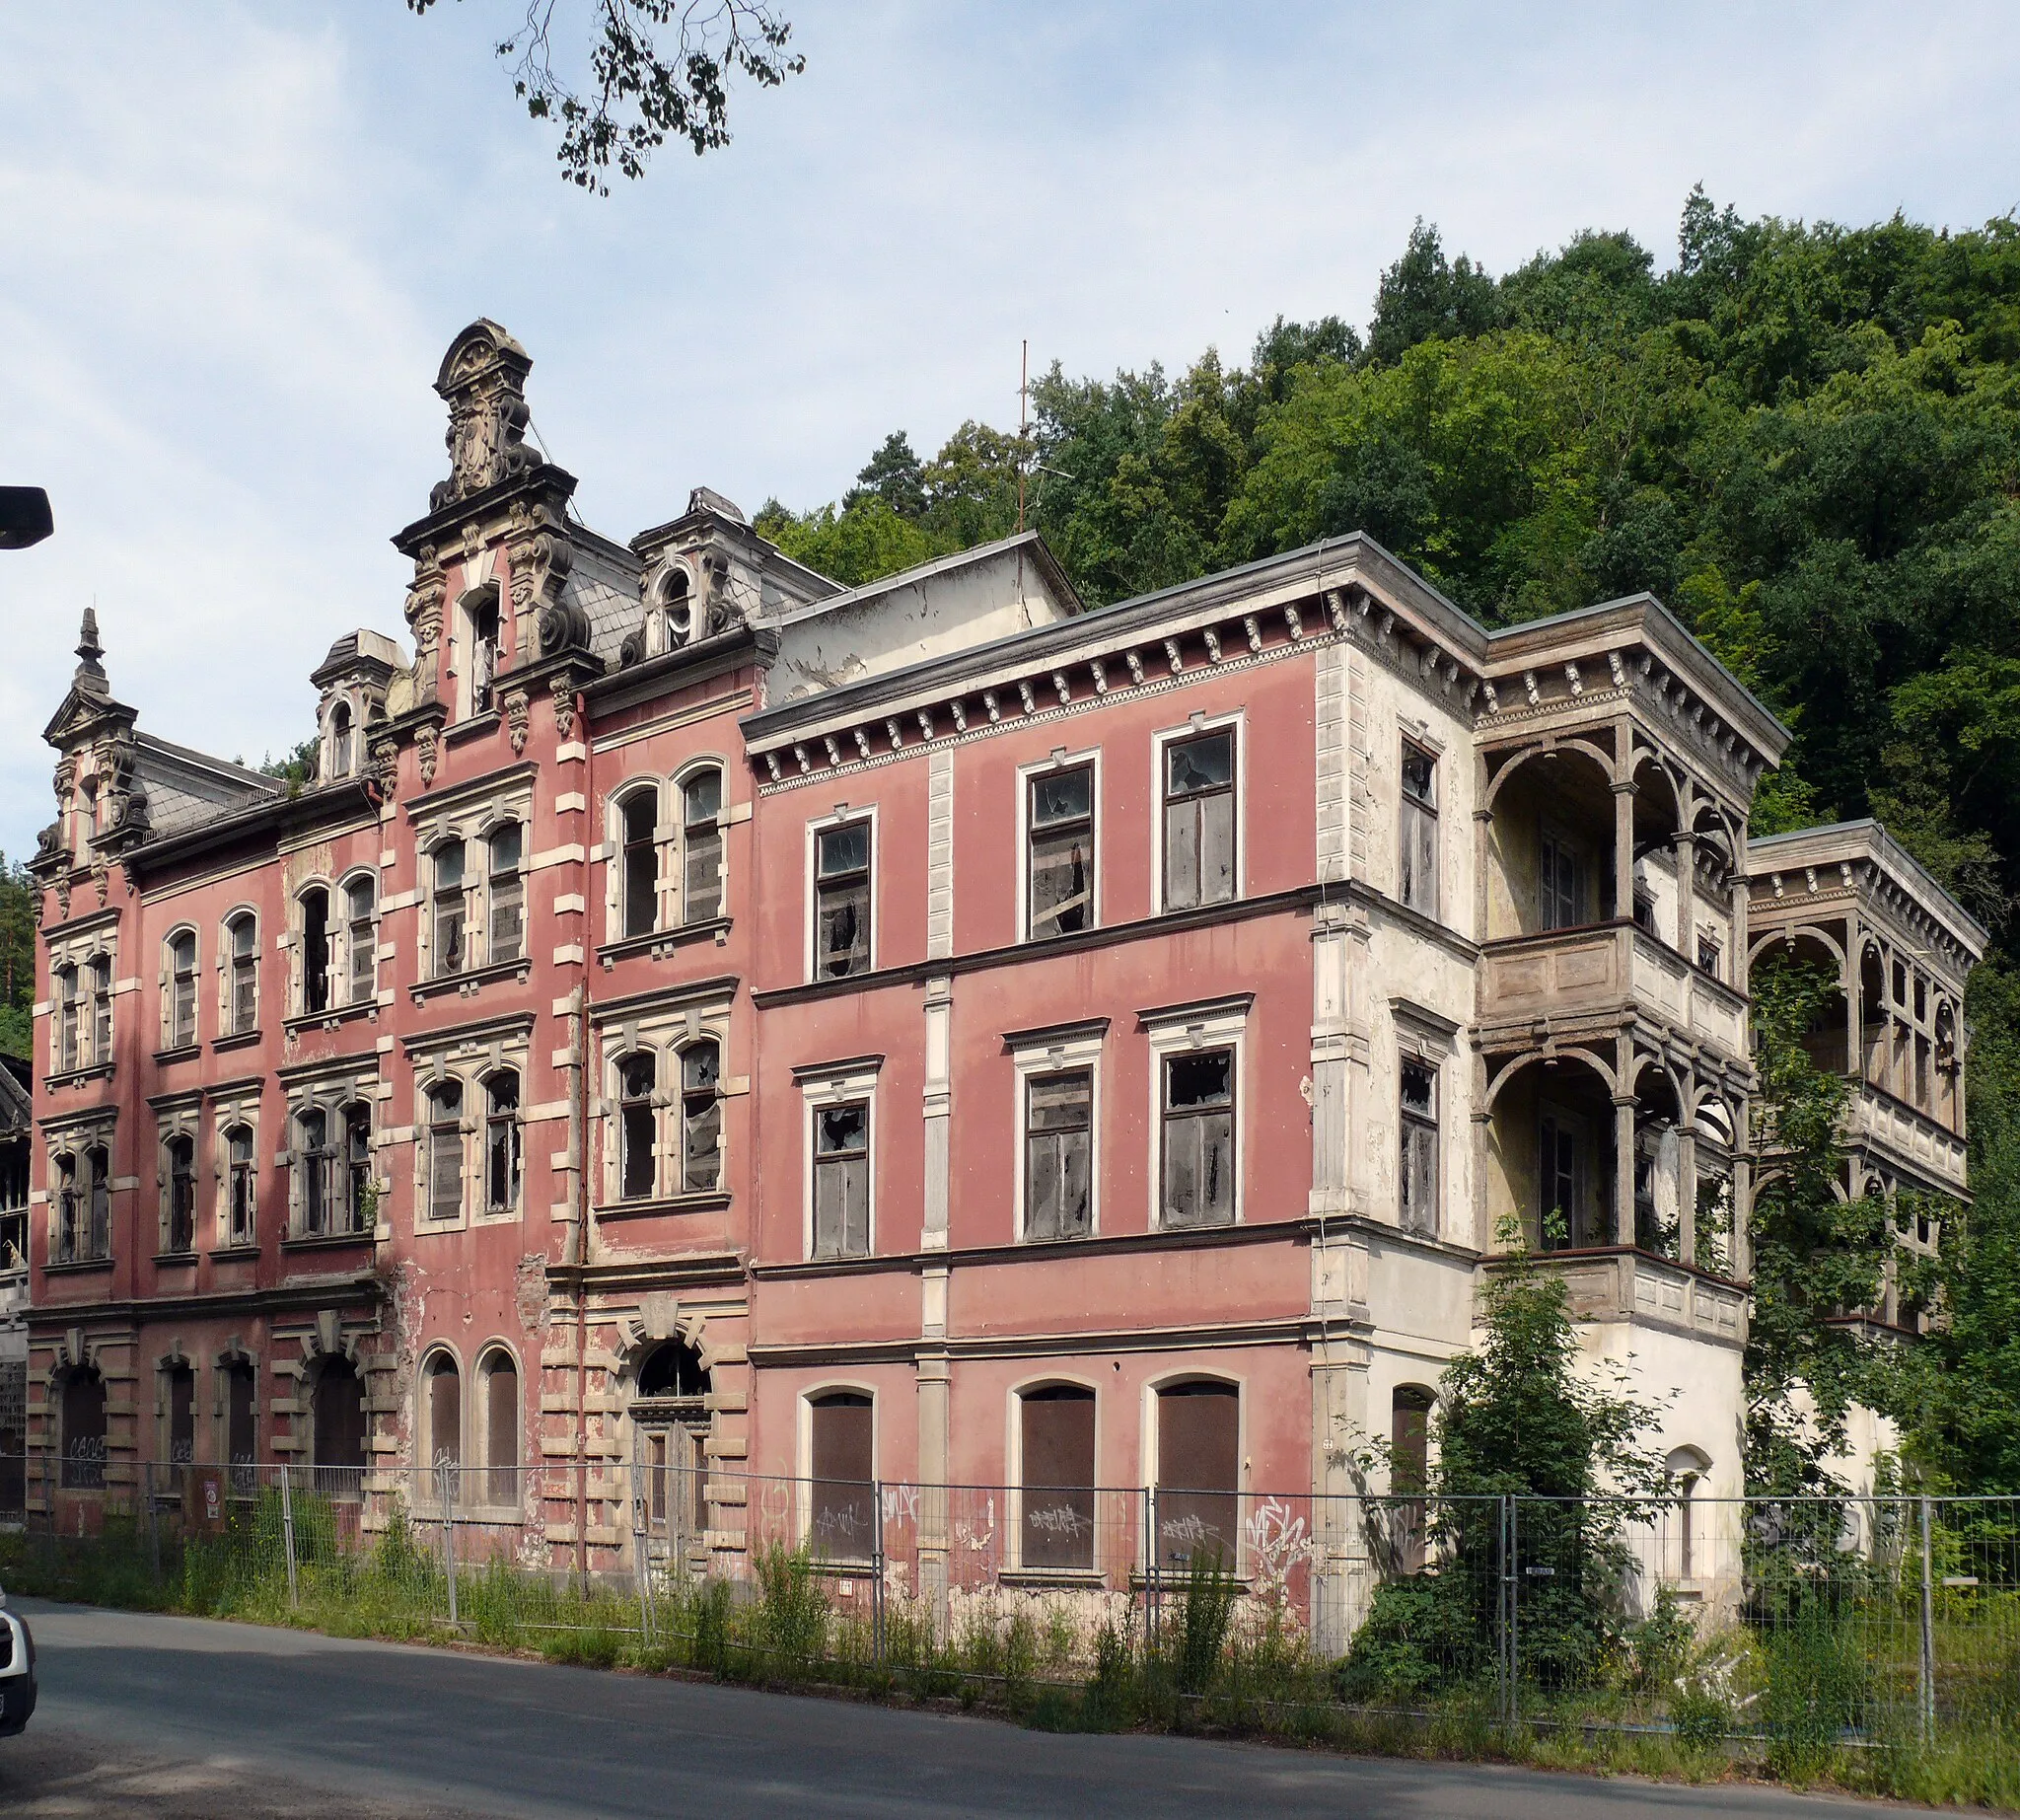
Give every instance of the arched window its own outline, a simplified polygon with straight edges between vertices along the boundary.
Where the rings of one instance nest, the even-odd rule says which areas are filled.
[[[375,1223],[376,1198],[371,1161],[371,1109],[368,1103],[355,1102],[344,1107],[341,1114],[344,1136],[344,1154],[340,1188],[343,1199],[340,1210],[342,1229],[355,1233],[369,1232]]]
[[[84,1201],[77,1158],[69,1153],[62,1153],[53,1158],[54,1190],[53,1197],[56,1218],[53,1252],[57,1263],[75,1262],[79,1257],[83,1233]]]
[[[620,890],[622,935],[627,938],[653,932],[658,926],[658,858],[656,833],[659,806],[657,790],[647,785],[624,796],[619,809],[621,828]]]
[[[302,1010],[307,1016],[326,1011],[329,1001],[329,899],[326,889],[317,886],[304,891],[299,898],[302,950]]]
[[[485,1210],[491,1214],[505,1214],[518,1210],[522,1171],[519,1075],[507,1068],[486,1077]]]
[[[462,1213],[464,1161],[462,1121],[463,1091],[460,1081],[446,1077],[428,1089],[427,1218],[438,1222],[457,1219]]]
[[[227,1188],[228,1226],[227,1243],[233,1246],[250,1245],[253,1239],[256,1210],[256,1183],[252,1131],[243,1125],[231,1128],[226,1133],[228,1181]]]
[[[112,1060],[112,962],[110,957],[102,954],[92,958],[89,967],[92,1020],[92,1061],[103,1066]]]
[[[376,928],[375,924],[376,883],[370,875],[361,875],[348,882],[345,888],[345,902],[348,955],[348,1002],[354,1005],[370,1003],[376,995],[377,982]]]
[[[325,1495],[355,1501],[360,1495],[366,1449],[366,1428],[363,1380],[350,1358],[339,1355],[327,1358],[319,1370],[311,1401],[312,1445],[317,1487]]]
[[[1701,1538],[1697,1533],[1695,1502],[1707,1463],[1704,1456],[1693,1446],[1674,1450],[1665,1461],[1671,1488],[1670,1517],[1672,1536],[1670,1564],[1678,1580],[1695,1580],[1702,1572]]]
[[[167,1161],[169,1197],[165,1251],[174,1254],[186,1254],[194,1249],[195,1169],[193,1140],[187,1133],[176,1133],[167,1141]]]
[[[516,961],[524,954],[524,882],[521,868],[523,833],[520,823],[508,823],[491,832],[487,841],[488,871],[488,924],[486,962],[493,963]]]
[[[809,1399],[810,1529],[807,1540],[812,1552],[833,1560],[849,1562],[872,1559],[878,1514],[875,1492],[874,1407],[872,1397],[856,1392],[832,1392]]]
[[[666,629],[666,644],[669,649],[680,647],[691,641],[694,634],[694,622],[688,573],[684,565],[675,562],[668,569],[662,592],[662,599]]]
[[[330,774],[333,779],[349,775],[352,769],[353,730],[352,713],[348,703],[340,700],[333,707],[330,718]]]
[[[721,1178],[721,1150],[720,1049],[714,1039],[702,1039],[682,1050],[682,1191],[704,1192],[718,1188]]]
[[[619,1197],[625,1200],[650,1199],[656,1188],[655,1156],[656,1117],[653,1100],[656,1084],[656,1058],[650,1053],[626,1056],[619,1064]]]
[[[1413,1385],[1396,1388],[1392,1397],[1391,1473],[1391,1534],[1395,1544],[1398,1571],[1414,1574],[1424,1567],[1425,1502],[1429,1482],[1429,1418],[1433,1400],[1429,1392]]]
[[[499,663],[501,626],[498,597],[495,588],[487,588],[468,603],[465,610],[470,648],[469,669],[469,713],[476,714],[492,706],[494,685]]]
[[[172,1465],[188,1465],[194,1461],[195,1375],[188,1363],[177,1362],[165,1370],[168,1462]]]
[[[436,848],[433,855],[433,916],[434,974],[438,979],[462,972],[465,962],[466,898],[464,885],[465,849],[462,840],[448,840]]]
[[[713,1382],[696,1349],[685,1340],[675,1339],[662,1343],[641,1362],[632,1413],[647,1473],[648,1523],[655,1533],[699,1538],[706,1527],[704,1489],[707,1462],[703,1447],[710,1420],[706,1400]]]
[[[103,1260],[109,1256],[109,1213],[110,1160],[108,1147],[95,1144],[84,1153],[88,1192],[88,1214],[84,1258]]]
[[[483,1452],[487,1475],[485,1501],[493,1506],[516,1507],[522,1503],[519,1491],[520,1439],[519,1378],[515,1360],[500,1347],[486,1352],[479,1364],[483,1428]]]
[[[64,1379],[61,1404],[62,1426],[60,1482],[63,1489],[104,1490],[107,1446],[107,1390],[102,1376],[94,1366],[73,1366]]]
[[[689,924],[711,920],[720,915],[722,897],[722,837],[720,821],[723,791],[721,770],[711,767],[690,773],[681,784],[683,819],[683,921]]]
[[[1240,1459],[1239,1394],[1235,1386],[1223,1382],[1197,1381],[1162,1387],[1157,1394],[1157,1545],[1163,1565],[1180,1567],[1195,1558],[1217,1558],[1230,1572],[1238,1566]]]
[[[431,1353],[422,1370],[424,1405],[424,1455],[427,1466],[462,1465],[462,1413],[460,1373],[454,1357],[440,1350]],[[431,1485],[427,1491],[432,1496],[434,1489]]]
[[[232,1035],[255,1031],[257,1023],[257,950],[256,921],[250,911],[231,918],[227,926],[230,974],[229,1022]]]
[[[67,1072],[79,1066],[79,1034],[80,1008],[78,969],[73,965],[66,965],[56,970],[54,978],[57,1005],[56,1071]]]
[[[196,1007],[197,939],[194,931],[185,929],[173,936],[169,944],[169,1008],[167,1036],[168,1048],[175,1049],[188,1048],[196,1042]]]
[[[331,1230],[335,1197],[334,1154],[329,1142],[328,1115],[321,1108],[310,1108],[297,1116],[298,1149],[302,1176],[298,1201],[302,1233],[311,1236],[323,1236]]]
[[[1025,1568],[1093,1569],[1094,1564],[1096,1457],[1096,1393],[1080,1386],[1056,1385],[1029,1390],[1019,1398],[1021,1465],[1020,1565]]]

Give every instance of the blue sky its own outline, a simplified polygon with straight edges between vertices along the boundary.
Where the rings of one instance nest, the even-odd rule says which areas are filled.
[[[311,730],[310,671],[335,635],[361,623],[398,632],[404,565],[387,543],[446,469],[431,376],[451,335],[479,313],[503,322],[530,349],[536,430],[575,473],[587,521],[620,539],[670,516],[704,481],[754,509],[770,493],[802,507],[834,497],[892,427],[927,452],[966,417],[1013,422],[1020,338],[1074,373],[1190,360],[1210,342],[1239,360],[1274,315],[1367,317],[1377,278],[1420,214],[1496,271],[1585,226],[1630,229],[1665,261],[1692,182],[1750,214],[1976,224],[2020,202],[2020,9],[1993,5],[1836,6],[950,5],[784,0],[809,70],[780,91],[736,97],[733,146],[699,161],[679,149],[602,201],[565,186],[488,51],[525,0],[445,0],[419,21],[397,0],[109,4],[0,11],[0,477],[51,488],[59,537],[0,563],[0,849],[22,858],[53,808],[40,730],[67,685],[78,615],[96,601],[114,686],[157,734],[255,761]]]

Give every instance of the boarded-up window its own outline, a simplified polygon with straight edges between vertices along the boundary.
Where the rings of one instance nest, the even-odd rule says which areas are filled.
[[[705,1039],[687,1046],[681,1054],[682,1081],[682,1188],[684,1192],[707,1192],[719,1187],[721,1170],[720,1048],[714,1041]]]
[[[1228,730],[1171,743],[1164,750],[1164,909],[1175,910],[1231,900],[1235,896],[1236,857],[1234,734]]]
[[[1094,771],[1090,764],[1034,775],[1028,782],[1028,818],[1029,930],[1034,939],[1080,930],[1093,926],[1094,877]]]
[[[515,1506],[520,1503],[518,1467],[520,1462],[519,1429],[520,1417],[518,1373],[510,1354],[495,1350],[487,1354],[480,1371],[483,1394],[484,1455],[487,1471],[485,1502],[499,1506]]]
[[[814,1246],[816,1259],[867,1256],[869,1251],[869,1173],[868,1150],[869,1111],[867,1101],[816,1108]]]
[[[1429,1484],[1428,1427],[1431,1399],[1428,1393],[1413,1387],[1401,1387],[1392,1394],[1391,1492],[1390,1527],[1399,1570],[1412,1574],[1423,1568],[1425,1556],[1425,1495]]]
[[[1439,1224],[1439,1138],[1436,1071],[1424,1064],[1407,1059],[1401,1063],[1399,1179],[1401,1223],[1405,1231],[1424,1236],[1436,1236]]]
[[[62,1398],[62,1450],[60,1482],[65,1489],[104,1490],[107,1443],[107,1391],[102,1377],[94,1367],[74,1367],[65,1379]]]
[[[1090,1570],[1094,1565],[1096,1403],[1093,1391],[1071,1386],[1054,1386],[1024,1393],[1021,1402],[1022,1490],[1021,1560],[1024,1568]]]
[[[619,1065],[619,1195],[624,1200],[649,1199],[655,1191],[656,1111],[653,1102],[657,1069],[655,1056],[647,1054],[628,1056]]]
[[[1167,1056],[1164,1065],[1163,1167],[1162,1217],[1166,1227],[1197,1227],[1232,1223],[1234,1216],[1234,1053],[1230,1049]]]
[[[1167,1387],[1158,1392],[1158,1473],[1157,1525],[1160,1562],[1167,1566],[1181,1566],[1194,1557],[1218,1557],[1223,1565],[1234,1570],[1239,1559],[1239,1395],[1232,1385],[1197,1382]]]
[[[720,914],[722,897],[721,771],[711,768],[690,775],[682,785],[683,838],[683,920],[689,923],[711,920]]]
[[[1580,926],[1584,920],[1583,865],[1576,848],[1547,829],[1540,838],[1539,892],[1539,926],[1545,931]]]
[[[460,1464],[462,1456],[460,1372],[454,1359],[445,1353],[436,1353],[429,1360],[424,1372],[426,1397],[427,1444],[426,1455],[429,1465]]]
[[[329,1003],[330,951],[328,926],[329,903],[327,892],[318,886],[304,892],[299,900],[302,949],[302,1011],[311,1015],[323,1012]]]
[[[656,825],[658,814],[658,795],[655,789],[643,788],[626,795],[621,805],[621,875],[622,934],[627,938],[652,932],[658,925],[658,905]]]
[[[874,1553],[877,1523],[874,1478],[873,1407],[871,1397],[858,1393],[834,1393],[813,1400],[809,1407],[811,1487],[809,1547],[816,1554],[832,1560],[868,1561]]]
[[[1438,859],[1436,766],[1432,756],[1407,741],[1402,748],[1400,837],[1400,899],[1407,907],[1434,917],[1438,910]]]
[[[436,849],[433,862],[433,909],[434,976],[445,977],[462,971],[466,963],[466,940],[467,904],[464,885],[465,849],[462,841],[449,841]]]
[[[509,823],[492,832],[488,839],[488,922],[485,960],[492,964],[518,961],[524,953],[524,876],[521,869],[523,834],[520,824]]]
[[[867,972],[871,964],[871,908],[870,904],[871,825],[866,820],[820,832],[816,838],[816,975],[823,978],[843,977]]]
[[[444,1078],[428,1094],[428,1217],[438,1222],[460,1218],[463,1208],[463,1183],[464,1161],[462,1121],[463,1090],[460,1082]]]
[[[1031,1240],[1085,1236],[1091,1229],[1091,1072],[1081,1070],[1068,1073],[1033,1076],[1027,1080],[1026,1194],[1025,1236]]]
[[[171,1367],[167,1373],[168,1436],[169,1464],[189,1465],[194,1460],[194,1417],[195,1379],[193,1371],[186,1363]]]

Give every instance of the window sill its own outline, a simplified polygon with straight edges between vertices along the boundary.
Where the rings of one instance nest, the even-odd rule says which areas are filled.
[[[345,1023],[365,1016],[376,1022],[378,1008],[376,998],[332,1007],[317,1012],[304,1013],[284,1020],[283,1027],[285,1034],[291,1038],[314,1029],[333,1030]]]
[[[158,1066],[163,1066],[198,1058],[202,1053],[202,1044],[198,1042],[185,1045],[158,1050],[153,1054],[153,1059]]]
[[[470,1223],[467,1216],[461,1214],[451,1219],[416,1219],[412,1228],[416,1239],[462,1232],[469,1228]]]
[[[366,1245],[374,1243],[374,1232],[368,1228],[348,1233],[325,1234],[301,1234],[284,1237],[279,1241],[282,1252],[309,1251]]]
[[[208,1254],[213,1261],[234,1261],[256,1260],[261,1256],[261,1249],[257,1243],[240,1243],[214,1248]]]
[[[158,1267],[194,1266],[198,1261],[198,1254],[192,1249],[164,1251],[153,1255],[152,1262]]]
[[[43,1268],[43,1275],[57,1275],[111,1270],[113,1261],[108,1255],[102,1258],[47,1262]]]
[[[441,738],[446,745],[456,746],[477,739],[487,731],[496,731],[502,720],[499,699],[495,699],[444,728]],[[493,684],[494,698],[498,695],[497,686]]]
[[[997,1576],[997,1583],[1007,1587],[1032,1590],[1060,1589],[1104,1589],[1107,1577],[1097,1568],[1013,1568],[1000,1571]]]
[[[260,1042],[262,1034],[256,1027],[251,1030],[229,1034],[213,1040],[211,1047],[214,1054],[221,1054],[253,1046]]]
[[[109,1079],[113,1077],[114,1063],[106,1061],[45,1075],[43,1085],[52,1090],[66,1086],[81,1085],[97,1079]]]
[[[626,938],[597,948],[598,959],[607,972],[618,961],[642,956],[656,959],[668,958],[678,949],[711,936],[718,946],[725,945],[734,922],[732,918],[723,916]]]
[[[727,1209],[732,1203],[732,1194],[726,1189],[688,1193],[669,1197],[619,1201],[598,1206],[596,1210],[599,1220],[605,1220],[709,1211]]]
[[[495,963],[414,983],[408,988],[413,1004],[418,1006],[430,999],[455,993],[464,996],[475,996],[485,984],[498,983],[512,978],[522,984],[530,979],[532,963],[528,956],[511,961]]]

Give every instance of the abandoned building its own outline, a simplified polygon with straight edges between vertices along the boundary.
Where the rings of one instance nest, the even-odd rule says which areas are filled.
[[[555,1559],[610,1565],[631,1545],[631,1463],[686,1466],[688,1545],[733,1554],[759,1481],[1170,1488],[1177,1534],[1240,1540],[1249,1496],[1347,1490],[1353,1436],[1389,1437],[1416,1459],[1443,1365],[1470,1343],[1478,1285],[1515,1229],[1570,1279],[1587,1344],[1665,1395],[1663,1446],[1707,1496],[1739,1492],[1750,1189],[1748,970],[1767,943],[1826,962],[1844,991],[1818,1057],[1858,1076],[1859,1171],[1963,1194],[1962,987],[1985,933],[1870,824],[1748,842],[1750,800],[1788,733],[1650,596],[1488,632],[1367,538],[1349,536],[1094,611],[1031,533],[850,590],[790,560],[710,490],[622,545],[570,516],[574,478],[525,444],[527,353],[478,321],[443,360],[452,471],[396,545],[414,563],[402,633],[347,633],[317,670],[319,768],[298,790],[142,731],[87,615],[74,686],[49,724],[58,813],[34,860],[40,923],[32,1173],[30,1428],[61,1471],[30,1495],[89,1505],[132,1486],[141,1462],[297,1460],[356,1479],[446,1456],[475,1469],[465,1493]],[[1013,1537],[1026,1566],[1100,1571],[1085,1525]],[[802,1533],[846,1538],[854,1492],[801,1491]]]

